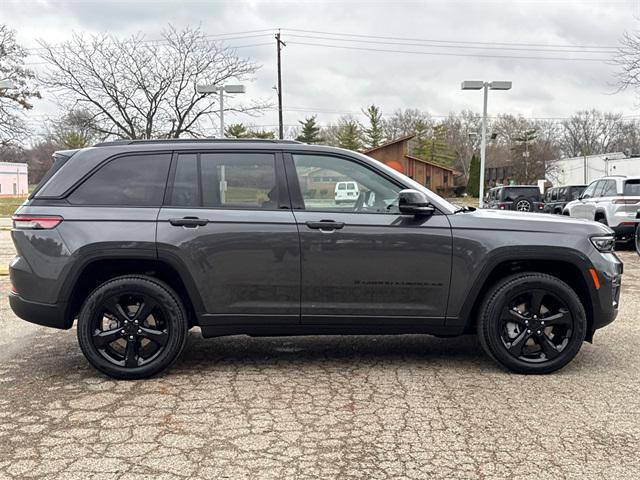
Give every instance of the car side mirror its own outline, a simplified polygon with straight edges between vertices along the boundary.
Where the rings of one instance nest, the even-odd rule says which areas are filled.
[[[399,192],[398,203],[399,211],[403,214],[422,216],[428,216],[433,215],[435,211],[435,207],[431,205],[426,195],[419,191],[411,189],[406,189]]]

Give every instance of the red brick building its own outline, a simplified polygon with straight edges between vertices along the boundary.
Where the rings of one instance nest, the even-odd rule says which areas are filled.
[[[398,171],[410,177],[433,191],[440,193],[446,193],[454,188],[454,176],[459,175],[454,169],[434,163],[411,154],[411,142],[415,135],[408,135],[388,142],[378,147],[372,148],[365,151],[363,153],[384,163]]]

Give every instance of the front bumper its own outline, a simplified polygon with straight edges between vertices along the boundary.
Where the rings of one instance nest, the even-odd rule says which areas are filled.
[[[594,288],[592,283],[592,291],[593,319],[591,333],[613,322],[617,316],[619,304],[621,287],[621,280],[623,272],[623,264],[614,253],[598,254],[597,262],[593,262],[594,269],[596,270],[600,285],[599,289]]]
[[[69,322],[66,317],[67,304],[47,304],[36,302],[28,301],[22,298],[16,293],[9,294],[9,302],[12,309],[15,314],[22,319],[35,324],[61,329],[70,329],[73,321]]]
[[[624,242],[633,240],[635,234],[636,224],[635,222],[633,223],[621,224],[617,226],[609,227],[614,231],[615,235],[617,241]]]

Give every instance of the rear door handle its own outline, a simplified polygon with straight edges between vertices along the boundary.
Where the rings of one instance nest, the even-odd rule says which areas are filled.
[[[174,226],[181,226],[189,228],[193,228],[206,225],[209,221],[207,219],[203,219],[196,217],[184,217],[182,218],[173,218],[169,219],[169,223]]]
[[[320,220],[322,221],[315,222],[309,221],[305,222],[308,228],[329,231],[341,229],[345,226],[344,222],[338,222],[331,220]]]

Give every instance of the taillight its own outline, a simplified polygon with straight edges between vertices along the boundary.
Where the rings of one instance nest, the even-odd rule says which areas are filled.
[[[539,209],[542,210],[544,209],[545,205],[544,203],[539,203],[538,206]]]
[[[499,205],[499,209],[503,209],[504,211],[505,207],[505,204],[501,203]]]
[[[640,201],[637,199],[617,199],[612,201],[612,203],[616,204],[629,205],[634,205],[638,203]]]
[[[59,216],[45,216],[37,215],[39,216],[23,215],[15,215],[12,217],[13,223],[13,227],[16,229],[39,230],[46,229],[52,229],[54,228],[63,221],[63,217]]]

